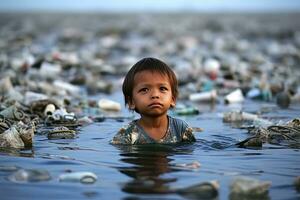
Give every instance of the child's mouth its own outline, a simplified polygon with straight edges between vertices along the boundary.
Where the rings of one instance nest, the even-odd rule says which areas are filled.
[[[149,107],[153,108],[156,107],[163,107],[163,105],[159,103],[153,103],[148,106]]]

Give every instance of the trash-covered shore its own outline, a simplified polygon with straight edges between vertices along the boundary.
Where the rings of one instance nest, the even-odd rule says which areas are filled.
[[[79,125],[77,119],[82,123],[91,123],[94,116],[100,114],[104,111],[121,111],[122,99],[117,102],[107,99],[99,99],[93,100],[88,97],[101,93],[111,94],[119,89],[124,75],[131,66],[142,57],[153,56],[163,59],[174,69],[179,79],[181,103],[174,112],[182,115],[198,113],[197,102],[207,102],[213,104],[225,103],[230,104],[243,102],[245,98],[269,102],[273,103],[282,108],[287,108],[292,104],[300,104],[299,68],[300,62],[300,23],[287,20],[298,14],[291,14],[251,16],[243,15],[238,18],[234,15],[221,15],[217,16],[191,14],[191,15],[123,15],[76,15],[24,14],[8,15],[2,14],[1,43],[0,41],[1,54],[0,58],[1,68],[0,86],[1,100],[2,132],[11,127],[11,123],[6,120],[22,121],[26,124],[42,122]],[[244,25],[245,17],[248,25]],[[18,119],[17,114],[23,115]],[[281,23],[278,19],[286,21]]]
[[[224,106],[233,108],[218,114],[223,123],[234,124],[241,130],[246,130],[250,137],[232,144],[238,148],[262,148],[265,144],[278,145],[296,149],[300,149],[300,116],[294,116],[286,120],[266,118],[262,109],[250,112],[243,110],[247,105],[240,107],[231,105],[242,105],[248,101],[268,104],[267,109],[287,110],[300,108],[300,30],[299,13],[265,14],[102,14],[52,14],[46,13],[24,14],[0,13],[0,148],[4,153],[10,149],[34,149],[35,135],[41,135],[47,140],[66,140],[76,138],[81,128],[90,124],[100,123],[107,119],[118,121],[130,120],[135,117],[125,109],[123,99],[109,98],[113,94],[121,92],[121,86],[124,75],[135,62],[144,57],[157,57],[163,60],[173,68],[179,80],[179,97],[177,105],[170,113],[179,117],[186,116],[199,116],[209,112],[202,106],[209,107]],[[268,190],[271,183],[241,177],[229,187],[232,200],[244,194],[246,199],[251,197],[268,199]],[[206,181],[198,185],[176,189],[157,190],[161,193],[174,193],[189,198],[207,197],[215,199],[218,195],[219,185]],[[9,180],[14,182],[41,181],[52,179],[47,171],[15,168],[14,173],[9,176]],[[97,175],[91,172],[76,172],[59,175],[59,181],[89,183],[97,182]],[[196,132],[204,131],[200,120],[198,127],[193,127]],[[298,189],[299,175],[294,184]],[[133,186],[129,185],[125,190],[131,191]],[[137,185],[146,183],[138,179]],[[105,98],[98,96],[104,94]]]

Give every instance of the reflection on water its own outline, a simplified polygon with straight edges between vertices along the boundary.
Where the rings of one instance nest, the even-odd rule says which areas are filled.
[[[7,155],[21,157],[34,157],[34,149],[30,148],[20,149],[8,148],[4,148],[0,147],[0,155],[2,154]]]
[[[167,178],[163,177],[164,174],[176,171],[178,171],[171,162],[173,161],[172,156],[178,152],[182,154],[189,154],[193,152],[192,145],[188,146],[184,145],[180,146],[186,148],[181,148],[177,145],[181,149],[178,151],[175,145],[168,146],[166,145],[152,144],[154,145],[121,146],[116,147],[121,151],[121,161],[130,165],[126,167],[119,167],[118,170],[122,173],[128,176],[133,179],[123,184],[122,190],[129,193],[147,193],[151,194],[155,193],[159,194],[166,193],[170,193],[174,192],[172,188],[170,188],[170,183],[177,181],[177,178]]]

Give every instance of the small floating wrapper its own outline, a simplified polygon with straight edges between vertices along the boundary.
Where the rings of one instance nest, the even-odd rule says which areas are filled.
[[[244,97],[241,90],[240,89],[236,89],[236,90],[232,92],[225,96],[224,100],[226,104],[236,103],[240,103],[244,101]]]
[[[217,197],[218,196],[219,186],[220,188],[218,181],[214,180],[213,181],[205,182],[190,186],[191,187],[188,187],[180,189],[177,190],[176,193],[189,199],[213,199]]]
[[[13,182],[34,182],[47,181],[51,179],[51,177],[48,171],[47,170],[35,169],[20,169],[8,177],[9,180]]]
[[[267,181],[261,181],[253,178],[247,177],[239,177],[235,179],[230,186],[230,195],[231,199],[241,199],[241,197],[255,197],[259,199],[260,198],[266,197],[268,195],[268,191],[271,184],[271,182]]]
[[[116,111],[116,112],[121,110],[121,106],[120,103],[110,100],[106,99],[100,99],[98,103],[98,106],[102,109],[108,111]]]
[[[71,139],[75,137],[76,136],[76,132],[73,130],[68,129],[67,127],[61,126],[60,127],[56,127],[53,129],[49,131],[47,135],[48,139]]]
[[[97,181],[97,175],[91,172],[71,172],[73,173],[69,173],[61,174],[59,177],[59,181],[64,182],[80,182],[86,184],[91,184]]]
[[[198,93],[190,94],[189,96],[189,100],[197,102],[212,102],[216,101],[217,97],[217,91],[215,90],[210,90],[212,91]]]

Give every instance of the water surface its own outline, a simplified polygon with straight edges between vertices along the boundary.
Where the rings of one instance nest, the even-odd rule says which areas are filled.
[[[48,181],[19,183],[11,182],[8,178],[14,171],[0,170],[1,199],[59,199],[128,199],[132,198],[141,199],[183,199],[185,198],[171,192],[176,189],[183,188],[199,183],[214,180],[219,180],[220,186],[218,199],[229,199],[229,187],[233,179],[238,176],[246,176],[272,182],[269,192],[269,199],[296,199],[300,197],[293,185],[293,181],[300,173],[299,145],[295,147],[284,144],[280,145],[264,144],[262,148],[253,149],[237,148],[234,144],[248,137],[246,129],[239,129],[230,124],[223,123],[219,116],[221,112],[231,110],[232,106],[220,104],[212,108],[208,105],[203,105],[204,112],[195,116],[176,116],[185,120],[193,127],[202,127],[204,131],[195,133],[197,141],[193,144],[170,145],[114,146],[108,143],[120,127],[129,122],[129,119],[118,121],[110,119],[79,128],[77,137],[73,139],[48,140],[46,135],[36,134],[33,149],[21,150],[12,150],[2,149],[0,154],[1,166],[15,166],[26,169],[43,169],[48,171],[52,178]],[[267,104],[260,102],[249,101],[244,104],[237,106],[247,111],[259,110],[264,107],[272,107],[272,111],[262,116],[274,121],[293,119],[298,116],[300,110],[299,106],[293,106],[286,110],[281,110],[271,103]],[[95,173],[99,179],[93,184],[59,182],[58,177],[67,171],[89,171]],[[184,168],[177,165],[191,163],[196,161],[200,163],[200,168],[192,169]],[[131,115],[127,111],[123,109],[124,115]]]

